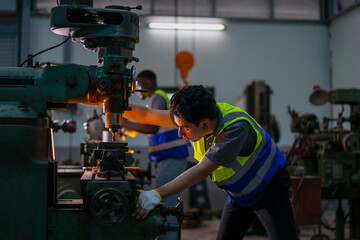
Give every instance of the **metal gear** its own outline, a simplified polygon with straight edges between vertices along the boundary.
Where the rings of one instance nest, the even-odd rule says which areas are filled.
[[[128,210],[128,202],[126,197],[119,191],[115,189],[104,189],[99,191],[95,194],[91,200],[90,205],[90,212],[95,218],[98,222],[104,225],[111,226],[115,225],[121,222],[125,217]]]

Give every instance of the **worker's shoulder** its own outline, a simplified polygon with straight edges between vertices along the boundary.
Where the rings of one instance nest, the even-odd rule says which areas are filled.
[[[154,94],[149,98],[148,103],[157,102],[165,102],[166,104],[166,99],[162,96],[157,94]]]
[[[250,123],[247,121],[243,119],[241,119],[231,123],[222,130],[219,135],[236,136],[237,136],[240,134],[253,134],[253,129]]]
[[[148,101],[148,106],[151,108],[161,109],[166,110],[167,108],[167,102],[162,96],[155,94],[154,93]]]
[[[237,120],[231,123],[224,128],[224,130],[230,130],[228,131],[240,128],[250,128],[251,126],[251,124],[245,119],[240,119],[238,120]]]

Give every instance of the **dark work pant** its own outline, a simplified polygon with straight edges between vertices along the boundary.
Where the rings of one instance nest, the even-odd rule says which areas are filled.
[[[290,199],[290,191],[291,183],[288,171],[284,166],[273,178],[269,183],[267,188],[262,198],[254,205],[247,208],[242,207],[232,199],[230,203],[226,202],[223,209],[218,233],[217,240],[239,240],[243,238],[251,224],[257,216],[263,225],[271,240],[298,240]]]

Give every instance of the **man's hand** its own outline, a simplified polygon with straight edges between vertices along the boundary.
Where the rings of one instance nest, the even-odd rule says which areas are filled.
[[[140,194],[137,199],[136,208],[132,215],[136,218],[139,219],[143,219],[147,217],[151,211],[153,209],[158,205],[160,204],[162,199],[160,195],[157,191],[153,190],[149,191],[145,191],[139,190]]]

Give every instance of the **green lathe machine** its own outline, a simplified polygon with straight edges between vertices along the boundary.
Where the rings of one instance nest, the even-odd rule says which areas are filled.
[[[301,172],[301,175],[318,176],[321,180],[321,198],[327,200],[336,200],[338,204],[336,212],[336,226],[332,229],[327,226],[323,223],[323,226],[331,230],[336,230],[336,240],[345,240],[345,224],[348,219],[349,225],[349,239],[360,239],[360,89],[334,89],[329,92],[322,90],[319,86],[315,86],[314,91],[310,96],[310,102],[315,105],[321,105],[329,101],[333,105],[341,105],[342,109],[337,118],[324,118],[320,125],[315,114],[308,114],[300,115],[293,110],[288,109],[292,119],[291,124],[291,131],[298,133],[292,146],[287,155],[288,165],[296,172]],[[347,201],[349,208],[349,213],[345,214],[343,207],[343,201]],[[348,116],[344,116],[344,104],[350,107]],[[311,203],[300,203],[303,204],[313,204]]]
[[[114,135],[121,129],[123,112],[132,110],[128,105],[128,99],[135,90],[135,67],[128,69],[127,65],[136,59],[132,55],[139,38],[139,16],[132,12],[130,7],[109,6],[104,9],[95,9],[91,0],[72,1],[60,0],[58,6],[51,10],[51,30],[57,34],[71,37],[73,41],[83,44],[85,48],[98,52],[98,60],[103,66],[83,66],[72,64],[56,66],[48,65],[43,68],[30,64],[26,67],[0,68],[0,215],[0,240],[50,240],[153,239],[169,231],[180,231],[182,216],[182,202],[172,208],[161,205],[157,208],[144,220],[136,220],[131,214],[134,210],[138,194],[137,180],[128,168],[131,156],[127,143],[114,142],[101,142],[94,151],[95,163],[85,171],[80,180],[82,199],[57,199],[57,163],[54,152],[50,110],[65,109],[68,103],[79,103],[96,106],[102,105],[106,120],[106,126]],[[175,215],[178,221],[173,223],[165,221],[168,215]]]

